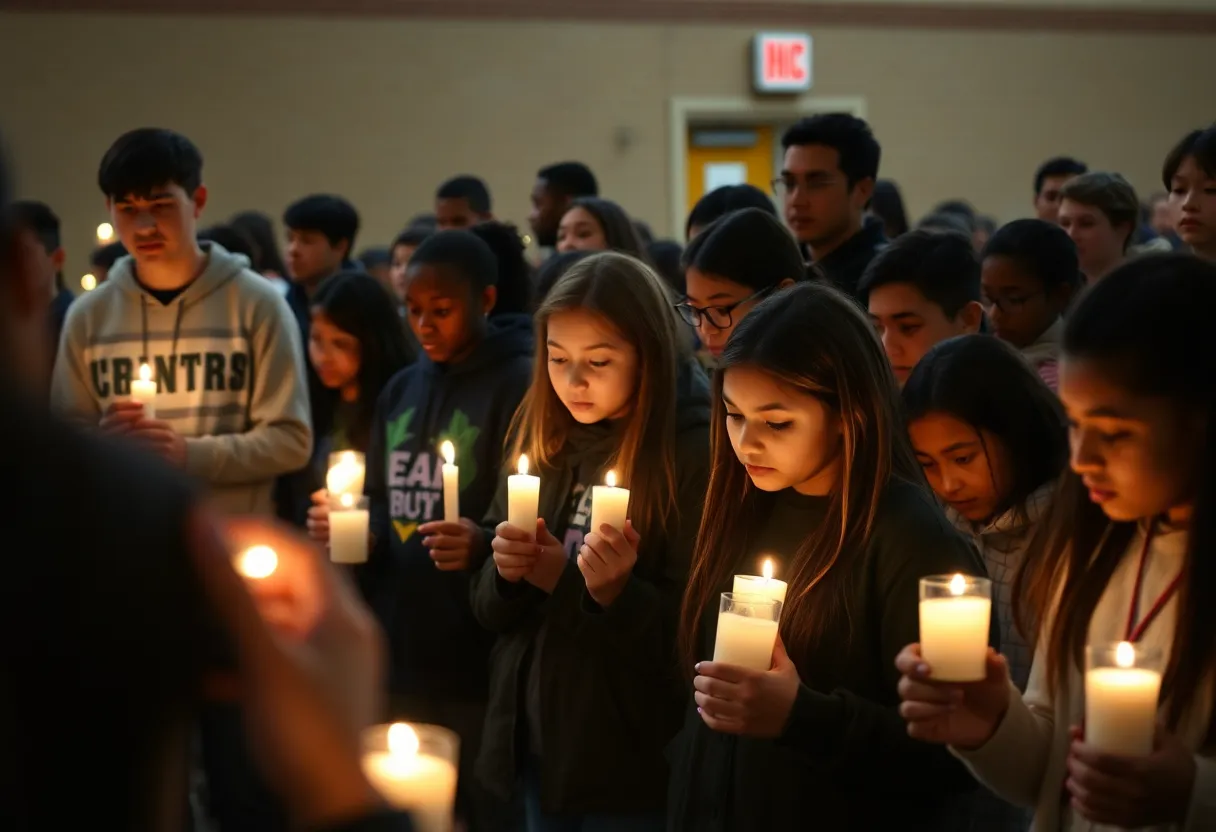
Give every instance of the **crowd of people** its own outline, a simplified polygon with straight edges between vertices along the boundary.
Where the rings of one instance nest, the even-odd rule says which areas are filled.
[[[49,206],[27,200],[6,207],[0,229],[6,425],[24,490],[3,509],[29,556],[6,590],[10,633],[49,619],[47,642],[12,648],[11,665],[44,682],[0,685],[29,788],[8,807],[31,829],[82,810],[53,791],[65,744],[83,736],[85,759],[106,770],[87,792],[116,816],[159,829],[406,828],[370,788],[358,765],[357,728],[388,719],[440,724],[461,736],[458,820],[469,831],[569,832],[817,829],[1086,830],[1109,826],[1192,832],[1216,828],[1216,558],[1216,433],[1216,352],[1203,327],[1216,299],[1216,126],[1191,132],[1163,154],[1163,194],[1142,203],[1124,177],[1058,157],[1033,176],[1033,217],[1000,224],[951,199],[910,227],[897,185],[879,178],[880,144],[864,120],[823,113],[790,126],[772,195],[743,184],[708,192],[687,216],[686,241],[656,240],[575,161],[542,167],[531,194],[530,234],[547,256],[534,265],[518,229],[497,219],[485,181],[467,174],[448,179],[388,247],[358,252],[359,212],[340,195],[309,195],[286,207],[284,255],[270,217],[251,211],[200,229],[208,198],[200,149],[175,131],[139,128],[118,138],[102,158],[97,181],[119,240],[92,256],[97,288],[74,299],[63,290],[59,224]],[[1166,654],[1158,734],[1148,757],[1110,755],[1087,742],[1084,720],[1085,645],[1129,640]],[[964,685],[936,681],[918,646],[918,579],[957,573],[991,578],[993,616],[985,679]],[[789,586],[768,671],[713,661],[720,594],[767,558]],[[233,572],[224,553],[257,533],[308,560],[321,616],[291,628]],[[340,574],[318,555],[330,541],[327,460],[341,449],[365,453],[369,560]],[[536,527],[509,523],[507,479],[524,455],[540,479]],[[628,523],[592,528],[592,491],[611,472],[629,491]],[[445,513],[443,442],[455,446],[460,518]],[[67,582],[68,594],[36,615],[29,587]],[[156,385],[155,408],[132,398],[143,367]],[[216,695],[215,667],[239,678],[235,695]],[[70,528],[46,502],[73,508]]]

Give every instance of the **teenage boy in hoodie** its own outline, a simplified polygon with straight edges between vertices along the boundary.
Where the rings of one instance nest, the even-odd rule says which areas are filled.
[[[131,255],[116,262],[106,283],[79,298],[69,311],[53,376],[52,401],[58,410],[99,421],[103,430],[139,440],[207,485],[213,498],[230,512],[271,514],[275,477],[306,464],[312,444],[301,341],[286,304],[269,283],[247,268],[247,260],[232,255],[217,244],[196,242],[196,222],[207,201],[200,153],[188,138],[165,129],[141,128],[122,135],[104,155],[98,177],[116,231]],[[158,388],[154,410],[131,401],[132,385],[146,363]]]
[[[493,638],[474,620],[469,603],[469,579],[481,568],[488,545],[482,544],[478,523],[494,497],[509,423],[531,380],[532,331],[527,316],[488,317],[496,302],[497,261],[488,245],[469,231],[449,230],[428,237],[413,254],[405,278],[406,317],[422,349],[418,361],[397,374],[382,393],[373,427],[366,474],[374,542],[367,589],[390,634],[394,715],[447,725],[461,734],[462,784],[472,785],[471,766],[476,757],[488,691],[488,657]],[[459,522],[445,522],[441,444],[451,440],[459,469]],[[475,830],[506,828],[499,811],[484,794],[462,801]]]

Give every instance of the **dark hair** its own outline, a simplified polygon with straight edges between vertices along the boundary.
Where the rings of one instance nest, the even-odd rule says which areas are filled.
[[[972,222],[966,217],[960,214],[951,212],[933,212],[921,218],[916,227],[919,230],[952,233],[969,237],[973,231]]]
[[[389,266],[391,262],[391,252],[389,248],[381,246],[376,246],[365,249],[359,253],[356,259],[365,269],[372,268],[379,266]]]
[[[644,249],[648,249],[654,241],[653,231],[648,223],[642,220],[634,219],[633,226]]]
[[[786,280],[799,281],[806,277],[805,265],[797,243],[783,224],[773,215],[757,208],[747,208],[724,216],[712,223],[686,247],[683,257],[684,269],[694,268],[703,273],[726,279],[757,291],[776,287]]]
[[[1188,157],[1193,158],[1200,169],[1210,177],[1216,177],[1216,124],[1205,129],[1195,130],[1187,134],[1168,154],[1163,166],[1162,176],[1164,185],[1167,191],[1172,190],[1173,180],[1182,164]]]
[[[1099,363],[1108,379],[1136,395],[1171,400],[1204,412],[1205,437],[1195,451],[1199,473],[1180,585],[1175,630],[1162,685],[1162,696],[1170,728],[1175,728],[1188,706],[1212,708],[1211,700],[1200,698],[1206,676],[1216,662],[1216,558],[1210,557],[1216,546],[1216,420],[1211,417],[1216,398],[1216,348],[1208,334],[1206,318],[1216,303],[1216,266],[1187,254],[1161,254],[1132,259],[1089,288],[1067,318],[1062,343],[1063,360],[1085,359]],[[1058,685],[1070,667],[1083,667],[1084,649],[1093,612],[1136,533],[1136,523],[1113,521],[1086,496],[1086,488],[1077,473],[1067,471],[1049,515],[1049,526],[1030,549],[1015,584],[1014,597],[1019,599],[1019,627],[1026,633],[1038,634],[1046,650],[1049,684]],[[1216,723],[1209,723],[1207,744],[1216,736]],[[1059,596],[1053,612],[1048,605]]]
[[[978,215],[976,218],[976,229],[984,232],[990,235],[996,231],[998,224],[995,218],[989,215]]]
[[[61,224],[59,218],[46,203],[30,200],[13,202],[9,209],[9,214],[16,229],[26,229],[33,233],[47,254],[51,254],[61,247]]]
[[[487,185],[482,179],[471,175],[461,175],[452,178],[441,184],[437,190],[436,199],[464,199],[473,212],[479,214],[489,214],[491,210],[491,196]]]
[[[958,215],[964,217],[969,224],[973,224],[977,216],[975,209],[968,201],[961,199],[950,199],[938,203],[930,213],[946,213]]]
[[[215,242],[230,253],[242,255],[249,259],[251,267],[256,257],[256,246],[246,233],[238,227],[229,225],[216,225],[197,233],[198,240]]]
[[[490,316],[509,314],[528,314],[531,308],[532,282],[532,270],[524,255],[525,246],[515,225],[490,220],[473,226],[470,231],[487,245],[494,255],[497,265],[497,299]]]
[[[656,271],[672,291],[675,296],[682,296],[686,289],[684,269],[682,265],[683,246],[673,240],[662,239],[652,242],[647,248],[648,256]]]
[[[1074,244],[1066,232],[1056,224],[1036,219],[1019,219],[1004,225],[991,236],[981,255],[981,260],[996,256],[1006,257],[1014,261],[1021,271],[1041,281],[1048,290],[1061,286],[1077,286],[1080,279],[1078,255]]]
[[[951,338],[932,347],[916,365],[902,389],[904,414],[908,424],[934,412],[947,414],[972,427],[979,435],[983,430],[997,437],[1004,447],[1009,464],[1010,490],[999,498],[996,515],[1015,508],[1028,520],[1027,501],[1036,490],[1058,479],[1068,462],[1069,448],[1064,413],[1058,398],[1014,348],[1000,340],[987,335],[972,334]],[[985,446],[985,453],[991,455],[991,449]]]
[[[244,211],[233,216],[229,221],[229,225],[244,232],[254,244],[253,269],[261,274],[272,273],[281,276],[286,276],[288,272],[278,247],[278,239],[271,218],[266,214],[256,211]]]
[[[688,215],[685,230],[686,239],[691,236],[692,227],[704,228],[725,215],[747,208],[756,208],[777,216],[776,208],[770,196],[755,186],[747,184],[721,186],[707,193],[698,200]]]
[[[331,195],[310,195],[299,200],[289,206],[284,213],[283,222],[289,229],[298,230],[317,231],[324,235],[332,247],[336,247],[345,240],[348,244],[346,258],[352,256],[355,241],[360,225],[360,218],[354,206],[343,197]]]
[[[418,225],[411,225],[398,234],[394,239],[390,248],[390,254],[392,249],[402,245],[406,246],[417,247],[437,231],[434,227]]]
[[[541,168],[537,175],[538,179],[544,180],[548,188],[562,195],[573,198],[598,196],[599,192],[598,183],[592,171],[583,163],[571,161],[558,163]]]
[[[839,156],[839,168],[845,175],[850,189],[863,179],[877,179],[881,155],[881,148],[867,123],[863,120],[846,113],[825,113],[804,118],[788,128],[782,138],[782,147],[788,150],[791,146],[822,145],[836,150]]]
[[[889,237],[897,237],[905,233],[910,229],[906,210],[900,189],[894,181],[887,179],[880,179],[876,181],[869,208],[870,213],[882,220]]]
[[[711,475],[681,614],[680,646],[690,672],[701,653],[701,621],[751,545],[778,496],[757,489],[734,453],[727,431],[722,381],[731,367],[752,366],[819,400],[840,418],[839,458],[846,474],[831,492],[824,521],[809,528],[788,565],[789,599],[799,601],[783,611],[780,631],[793,656],[815,642],[823,620],[848,602],[840,584],[848,570],[836,567],[844,553],[863,551],[874,529],[880,501],[892,479],[920,483],[924,480],[899,414],[894,374],[869,320],[852,299],[826,284],[803,282],[779,292],[758,304],[736,327],[726,345],[713,380],[711,423]]]
[[[126,133],[119,137],[107,151],[101,161],[98,174],[98,184],[103,194],[109,199],[121,199],[130,195],[145,197],[150,195],[158,188],[170,184],[178,184],[191,199],[201,184],[203,161],[200,151],[187,137],[173,131],[161,128],[140,128]]]
[[[94,266],[106,268],[107,270],[113,267],[117,260],[127,255],[128,253],[121,241],[115,241],[94,249],[90,257],[90,264]]]
[[[354,336],[360,343],[359,391],[354,424],[347,426],[350,441],[355,448],[364,450],[368,447],[376,404],[387,382],[414,358],[393,301],[376,278],[361,272],[345,271],[322,283],[311,301],[312,308],[323,312],[336,327]],[[330,406],[327,417],[317,421],[327,423],[324,429],[318,425],[318,433],[327,432],[332,426],[332,409],[338,401],[338,391],[325,391]]]
[[[549,257],[539,268],[536,278],[534,297],[534,306],[539,306],[544,300],[558,280],[566,274],[574,264],[595,254],[595,252],[578,250],[562,253],[556,253]]]
[[[434,213],[425,212],[414,215],[407,224],[407,228],[419,228],[433,231],[437,230],[438,222],[437,216]]]
[[[1116,173],[1093,171],[1072,178],[1061,190],[1061,198],[1098,209],[1104,214],[1112,226],[1128,225],[1128,233],[1124,240],[1125,251],[1135,235],[1140,219],[1141,206],[1134,189],[1123,176]]]
[[[947,318],[954,319],[967,304],[980,301],[980,264],[970,239],[962,234],[918,229],[902,236],[880,251],[865,270],[858,287],[858,296],[865,297],[876,288],[891,284],[907,284],[913,286],[930,302],[940,307]]]
[[[1037,197],[1042,191],[1045,181],[1049,178],[1079,175],[1088,172],[1088,165],[1071,157],[1055,157],[1044,162],[1036,171],[1034,178],[1034,193]]]
[[[479,236],[468,230],[455,229],[436,232],[419,245],[410,260],[410,268],[426,265],[449,268],[468,283],[474,291],[479,292],[490,286],[496,286],[498,277],[498,262],[492,249]]]
[[[572,202],[566,213],[575,208],[582,208],[594,217],[604,232],[607,249],[627,254],[646,262],[647,256],[642,242],[629,216],[621,206],[613,201],[598,197],[579,197]]]

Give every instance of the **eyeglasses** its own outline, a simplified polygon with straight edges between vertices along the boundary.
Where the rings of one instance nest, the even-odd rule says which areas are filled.
[[[694,306],[686,301],[675,305],[675,309],[686,324],[695,328],[700,326],[702,320],[707,320],[709,324],[719,330],[726,329],[732,327],[733,312],[742,305],[759,298],[772,291],[774,287],[766,287],[733,304],[722,306],[713,306],[702,308]]]
[[[800,178],[791,174],[774,179],[770,183],[773,193],[779,197],[783,197],[794,192],[800,188],[809,192],[820,191],[834,186],[838,182],[838,177],[822,173],[813,173]]]
[[[1011,314],[1017,312],[1038,295],[1045,295],[1046,291],[1042,291],[1023,296],[1007,296],[999,298],[993,298],[986,295],[981,296],[981,305],[986,311],[990,311],[994,307],[1004,314]]]

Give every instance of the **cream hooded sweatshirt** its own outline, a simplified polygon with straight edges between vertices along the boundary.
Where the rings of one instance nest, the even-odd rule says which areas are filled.
[[[233,513],[272,513],[272,489],[276,476],[302,468],[308,462],[312,441],[303,353],[298,328],[286,302],[269,282],[248,269],[248,260],[213,243],[202,244],[208,260],[202,274],[167,306],[145,292],[133,277],[134,259],[122,258],[111,271],[108,282],[72,303],[63,331],[52,383],[52,404],[58,411],[96,424],[110,403],[131,398],[131,379],[137,379],[141,363],[148,362],[158,385],[154,414],[187,440],[186,470],[207,485],[219,506]]]

